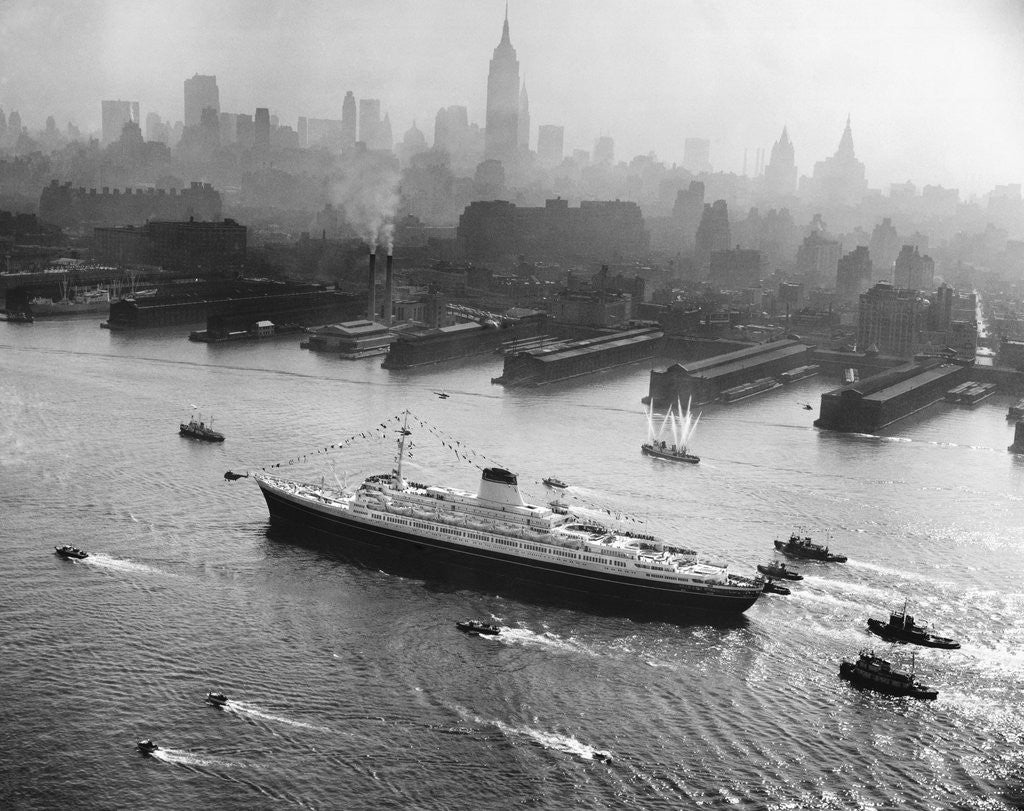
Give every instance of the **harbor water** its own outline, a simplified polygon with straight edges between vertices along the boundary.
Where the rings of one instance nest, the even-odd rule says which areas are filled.
[[[630,366],[548,387],[506,390],[489,382],[502,368],[496,355],[428,368],[387,372],[376,358],[348,361],[300,350],[296,337],[212,345],[189,343],[183,330],[114,334],[85,319],[0,325],[0,541],[3,551],[0,638],[0,806],[7,808],[479,808],[1004,809],[1023,805],[1024,457],[1009,454],[1008,392],[971,407],[939,403],[872,436],[813,429],[819,395],[838,383],[821,375],[727,406],[706,406],[690,448],[700,465],[673,464],[640,454],[648,425],[641,405],[652,364]],[[414,433],[409,477],[475,491],[481,458],[514,470],[531,504],[556,497],[540,480],[555,475],[570,485],[560,496],[586,515],[695,547],[745,572],[779,557],[772,544],[796,528],[850,557],[846,565],[803,562],[791,596],[766,595],[739,619],[694,616],[685,623],[645,622],[554,602],[547,604],[359,566],[314,537],[272,525],[254,481],[225,482],[223,474],[282,463],[281,475],[350,485],[392,468],[394,445],[373,432],[405,409],[459,442],[460,454],[431,433]],[[959,651],[917,649],[914,668],[940,695],[929,703],[859,691],[838,678],[840,662],[867,648],[909,668],[912,651],[867,635],[866,620],[904,606],[919,619],[962,641]],[[179,437],[178,424],[200,410],[227,439],[216,446]],[[497,638],[466,636],[453,623],[469,617],[501,625]],[[62,560],[52,552],[66,542],[91,551],[83,561]],[[203,703],[210,689],[229,695],[223,709]],[[135,746],[144,737],[162,748],[147,758]],[[365,433],[340,452],[322,449]]]

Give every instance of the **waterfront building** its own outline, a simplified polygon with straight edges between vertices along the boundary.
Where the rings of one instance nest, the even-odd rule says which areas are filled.
[[[764,189],[766,194],[772,198],[793,196],[796,192],[797,184],[797,168],[795,162],[794,148],[789,137],[785,126],[779,140],[773,145],[769,162],[765,168],[764,177]]]
[[[75,229],[84,227],[141,225],[151,219],[170,220],[187,220],[191,217],[198,220],[216,221],[222,218],[221,194],[210,184],[193,182],[188,189],[112,189],[104,186],[101,190],[72,187],[70,180],[62,184],[53,179],[41,192],[39,205],[40,219],[63,228]]]
[[[862,245],[841,257],[837,262],[835,287],[837,300],[848,305],[856,305],[859,301],[859,297],[871,286],[873,267],[868,248]]]
[[[150,264],[178,270],[193,270],[198,273],[221,275],[239,270],[244,267],[246,255],[247,229],[233,220],[225,219],[219,222],[189,221],[149,221],[140,227],[102,227],[94,229],[94,253],[99,261],[114,264]]]
[[[515,50],[510,41],[507,8],[501,38],[493,53],[489,67],[487,87],[485,137],[485,158],[508,162],[513,161],[517,155],[519,134],[520,89],[519,64]]]
[[[546,200],[545,207],[522,208],[503,200],[477,201],[470,204],[460,216],[457,237],[467,258],[471,260],[523,254],[542,257],[573,257],[606,261],[617,256],[634,257],[645,255],[649,248],[649,235],[645,228],[641,211],[637,203],[621,201],[581,201],[579,208],[570,208],[566,199]]]
[[[342,358],[353,359],[385,354],[396,337],[385,325],[364,319],[356,319],[324,326],[315,330],[304,346],[314,351],[338,353]]]
[[[776,377],[783,373],[812,363],[813,347],[788,339],[754,345],[684,364],[674,363],[662,372],[651,370],[648,397],[648,402],[656,409],[692,399],[694,404],[706,403],[714,400],[725,390],[766,378]]]
[[[860,295],[857,332],[857,345],[861,352],[873,348],[882,353],[902,357],[911,356],[917,351],[920,331],[924,325],[925,302],[917,290],[899,289],[887,282],[879,282],[866,292]]]
[[[930,290],[934,281],[934,262],[930,257],[919,254],[917,246],[904,245],[895,261],[893,283],[896,288],[915,290]]]
[[[918,362],[911,362],[843,386],[821,395],[820,414],[813,425],[831,430],[870,433],[942,399],[949,389],[966,380],[969,367],[962,364],[947,364],[935,359]]]
[[[119,140],[125,124],[131,122],[139,123],[139,101],[102,100],[101,104],[102,126],[102,145],[106,146]],[[12,122],[15,114],[11,113]]]
[[[203,110],[209,108],[214,110],[215,114],[220,115],[219,92],[215,76],[194,74],[193,78],[184,80],[184,117],[183,122],[186,127],[200,125]]]
[[[562,162],[564,153],[564,127],[553,125],[542,125],[538,128],[537,151],[538,163],[547,168],[554,168]]]

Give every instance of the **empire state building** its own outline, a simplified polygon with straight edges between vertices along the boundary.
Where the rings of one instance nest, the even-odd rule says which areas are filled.
[[[485,158],[495,159],[507,164],[513,161],[516,156],[519,130],[518,123],[520,104],[519,64],[515,50],[510,42],[507,9],[501,39],[490,62],[488,80],[485,134]]]

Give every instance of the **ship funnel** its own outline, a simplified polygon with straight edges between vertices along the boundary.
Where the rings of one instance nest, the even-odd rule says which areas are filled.
[[[501,468],[484,468],[479,489],[477,495],[478,499],[502,505],[515,506],[526,506],[518,488],[516,474]]]
[[[389,247],[387,252],[384,297],[384,309],[383,316],[385,326],[391,326],[392,322],[392,313],[393,305],[392,301],[393,293],[393,250]]]
[[[376,245],[370,247],[368,273],[368,305],[367,320],[371,322],[375,320],[376,311],[375,300],[375,277]]]

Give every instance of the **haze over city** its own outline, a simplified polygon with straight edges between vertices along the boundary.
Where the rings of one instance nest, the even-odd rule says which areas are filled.
[[[906,181],[959,188],[963,199],[1024,177],[1024,153],[1018,148],[1024,128],[1024,12],[1020,3],[996,0],[968,3],[919,1],[836,3],[585,2],[538,3],[515,0],[507,5],[511,32],[529,97],[535,146],[537,124],[564,125],[566,149],[591,149],[600,135],[614,138],[616,161],[651,152],[667,164],[681,162],[685,137],[709,138],[715,170],[753,173],[756,150],[769,150],[784,125],[788,128],[801,175],[834,151],[849,114],[870,187]],[[100,99],[138,99],[142,117],[154,111],[171,122],[182,118],[181,79],[196,73],[216,75],[223,109],[249,112],[263,106],[292,127],[299,116],[339,118],[345,91],[380,99],[398,138],[415,120],[429,138],[436,110],[449,105],[466,105],[470,120],[483,126],[487,66],[505,14],[504,2],[264,2],[26,2],[15,0],[0,4],[0,30],[5,46],[0,62],[0,108],[19,110],[26,126],[36,130],[50,114],[62,129],[69,120],[86,132],[100,129]]]

